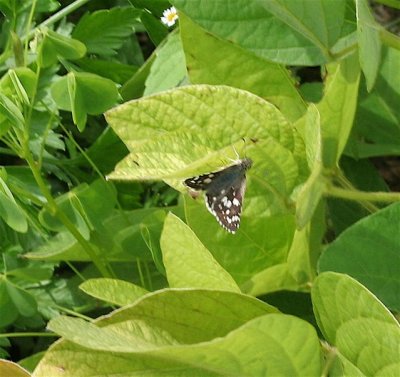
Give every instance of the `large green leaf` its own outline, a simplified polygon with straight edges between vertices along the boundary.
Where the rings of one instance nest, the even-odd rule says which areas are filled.
[[[148,294],[129,307],[122,308],[93,324],[77,319],[60,317],[50,322],[50,329],[64,336],[64,340],[51,347],[34,372],[34,376],[59,375],[59,364],[63,365],[62,372],[64,376],[85,376],[88,372],[100,375],[115,374],[122,376],[142,375],[144,369],[156,375],[175,376],[216,376],[237,375],[256,376],[263,375],[267,371],[275,376],[319,376],[321,371],[321,359],[319,341],[315,331],[308,323],[294,317],[273,313],[273,308],[251,297],[232,292],[184,289],[186,290],[165,290]]]
[[[372,215],[361,220],[346,230],[326,248],[319,261],[319,271],[326,271],[330,270],[349,274],[358,280],[374,293],[391,309],[400,311],[400,278],[399,274],[400,258],[400,225],[398,221],[400,214],[400,203],[396,203]]]
[[[397,376],[400,365],[399,355],[400,333],[400,326],[392,315],[375,296],[359,283],[348,276],[332,272],[326,272],[319,275],[312,286],[312,297],[314,310],[319,327],[327,340],[337,348],[340,358],[341,355],[367,376]]]
[[[152,371],[153,375],[176,376],[225,376],[230,375],[253,376],[267,375],[280,376],[319,376],[321,372],[321,360],[318,337],[312,326],[304,321],[291,316],[271,314],[254,319],[235,329],[223,337],[199,344],[187,345],[180,345],[166,333],[155,327],[146,328],[140,323],[120,323],[102,329],[78,319],[61,318],[52,322],[50,327],[83,347],[65,342],[57,344],[42,361],[34,375],[39,377],[56,370],[54,363],[57,359],[52,359],[52,354],[57,355],[58,360],[68,364],[68,368],[63,368],[63,376],[83,376],[87,371],[87,365],[91,365],[91,373],[117,374],[121,376],[139,375],[143,370]],[[82,363],[81,356],[85,356],[86,362]]]
[[[344,26],[345,0],[291,1],[284,0],[264,1],[258,1],[234,0],[229,2],[229,7],[222,1],[198,2],[183,0],[171,1],[177,8],[210,33],[239,45],[257,55],[279,63],[295,65],[316,65],[330,59],[330,49],[342,34],[342,31],[348,33]]]
[[[255,160],[267,160],[254,166],[264,177],[266,167],[271,169],[270,175],[280,183],[282,191],[288,195],[299,180],[299,173],[305,175],[304,147],[301,139],[277,109],[269,103],[245,91],[221,86],[197,85],[178,89],[126,103],[106,113],[107,120],[128,147],[134,151],[118,165],[110,177],[117,179],[179,179],[202,172],[206,169],[219,169],[225,159],[227,165],[230,157],[235,157],[235,151],[231,145],[235,143],[237,148],[243,150],[245,144],[243,138],[248,146],[244,152]],[[284,163],[286,168],[281,167],[277,161]],[[261,144],[264,139],[266,145]],[[264,148],[270,149],[267,153]]]
[[[166,218],[163,231],[160,242],[163,254],[163,259],[169,284],[171,288],[189,287],[206,288],[223,290],[240,291],[237,285],[230,275],[218,264],[210,253],[199,240],[190,228],[174,215],[170,214]]]
[[[247,90],[275,104],[289,120],[296,120],[305,112],[305,104],[296,87],[294,79],[285,67],[257,56],[241,48],[237,45],[216,37],[197,25],[182,13],[180,17],[180,31],[190,80],[192,84],[203,84],[228,85],[238,88]]]

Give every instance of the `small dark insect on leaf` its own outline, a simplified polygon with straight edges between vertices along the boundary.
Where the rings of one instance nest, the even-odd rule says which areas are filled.
[[[185,185],[190,188],[191,195],[193,198],[193,191],[205,191],[205,201],[207,209],[212,213],[223,228],[234,234],[239,227],[243,200],[246,187],[246,171],[252,167],[252,160],[248,158],[244,158],[237,161],[236,163],[221,170],[194,177],[189,178],[184,181]]]

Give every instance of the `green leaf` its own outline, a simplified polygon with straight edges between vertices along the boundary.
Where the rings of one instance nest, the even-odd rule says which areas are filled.
[[[24,67],[17,67],[9,70],[1,79],[0,84],[1,92],[9,98],[13,98],[13,96],[18,96],[21,103],[29,103],[29,98],[32,98],[35,87],[35,73],[31,69]]]
[[[255,55],[227,41],[216,37],[200,27],[182,13],[179,18],[181,36],[190,80],[192,84],[202,84],[227,85],[247,90],[267,100],[276,105],[289,120],[296,120],[305,112],[305,104],[295,86],[295,81],[290,72],[284,66],[276,64]]]
[[[18,317],[18,311],[15,304],[11,298],[7,288],[9,283],[2,277],[0,279],[0,306],[2,309],[2,314],[0,317],[0,326],[3,328],[13,323]]]
[[[251,278],[240,286],[243,293],[254,296],[260,296],[269,293],[284,290],[297,290],[299,287],[298,283],[290,273],[288,263],[281,263],[265,269],[252,276]]]
[[[155,51],[156,57],[153,64],[151,65],[149,74],[145,82],[145,88],[143,96],[159,92],[176,87],[183,81],[186,75],[185,58],[182,49],[182,44],[178,33],[170,33],[164,45]]]
[[[329,57],[329,48],[336,43],[340,36],[344,21],[346,2],[345,0],[327,0],[301,1],[296,2],[289,0],[265,0],[261,2],[264,8],[274,15],[279,19],[310,41],[321,50],[322,54],[327,58]]]
[[[326,231],[325,222],[325,213],[323,204],[316,207],[312,217],[305,227],[300,230],[296,230],[287,259],[289,272],[298,283],[301,288],[306,289],[311,286],[316,274],[316,264],[321,248],[322,240]]]
[[[76,187],[72,190],[56,198],[56,202],[61,211],[65,213],[75,225],[79,227],[86,235],[88,231],[87,227],[95,228],[100,226],[102,220],[111,213],[115,205],[116,197],[111,187],[101,180],[95,180],[90,186],[84,183]],[[57,217],[52,215],[50,211],[44,208],[39,215],[40,221],[47,227],[52,230],[63,230],[63,224]],[[102,206],[97,205],[101,202]]]
[[[148,76],[150,72],[151,67],[155,60],[156,56],[156,50],[146,61],[130,79],[122,86],[121,91],[121,95],[125,101],[138,98],[142,96],[144,92],[145,88],[145,84]]]
[[[346,154],[352,156],[357,159],[361,158],[377,156],[400,155],[400,108],[398,105],[400,101],[400,77],[396,74],[400,69],[400,52],[392,48],[384,48],[383,53],[382,62],[379,73],[372,92],[368,93],[364,85],[361,85],[359,104],[356,115],[355,124],[351,141],[346,149]]]
[[[245,152],[251,157],[251,149],[260,155],[264,146],[275,150],[280,156],[274,156],[274,160],[284,160],[286,164],[294,164],[285,171],[278,174],[288,176],[288,182],[284,183],[283,192],[289,192],[295,182],[299,169],[304,169],[303,143],[294,130],[278,110],[272,105],[245,91],[221,86],[196,85],[177,89],[124,104],[105,113],[107,120],[129,149],[135,147],[135,151],[109,177],[121,179],[138,179],[183,178],[202,171],[207,168],[211,170],[221,167],[221,162],[217,158],[226,159],[230,156],[235,157],[234,150],[231,145],[235,143],[237,148],[244,148],[243,138],[247,139],[249,145]],[[263,138],[268,145],[260,146]],[[291,158],[288,154],[296,155],[298,160]],[[263,167],[260,163],[260,171],[264,176]],[[230,133],[226,132],[226,127],[230,127]],[[268,158],[266,152],[262,158]],[[159,152],[165,150],[169,153]],[[151,139],[144,143],[145,139]]]
[[[293,65],[317,65],[330,59],[330,54],[329,50],[342,34],[342,32],[348,32],[344,27],[345,0],[339,0],[298,1],[298,2],[283,0],[249,2],[245,0],[232,0],[227,8],[224,2],[217,1],[204,3],[199,7],[197,2],[182,0],[171,1],[177,8],[210,33],[221,38],[226,39],[259,56],[275,62]]]
[[[14,198],[11,198],[5,194],[0,190],[0,217],[12,228],[16,231],[21,233],[25,233],[28,229],[28,225],[25,213],[22,210],[19,205],[15,202]]]
[[[168,36],[168,29],[161,23],[159,18],[157,18],[152,14],[145,11],[141,13],[140,18],[152,42],[157,46]]]
[[[389,206],[361,220],[346,230],[326,248],[319,261],[319,271],[328,271],[328,270],[346,273],[358,280],[375,294],[390,308],[396,311],[400,311],[400,277],[397,269],[400,264],[400,226],[398,220],[400,213],[400,202]]]
[[[371,91],[377,77],[381,59],[381,52],[380,27],[376,22],[370,10],[368,2],[365,0],[356,0],[357,18],[357,32],[359,44],[359,53],[360,65],[366,79],[367,86],[367,90]]]
[[[114,343],[114,349],[121,348],[125,350],[136,347],[137,351],[133,353],[124,353],[125,360],[130,360],[129,364],[125,362],[118,353],[114,353],[113,358],[109,359],[110,352],[104,354],[92,351],[91,355],[96,360],[91,367],[93,372],[93,365],[111,375],[118,372],[121,376],[134,375],[136,370],[143,369],[145,360],[147,369],[151,368],[156,374],[175,375],[179,367],[179,375],[202,376],[218,376],[235,375],[256,376],[263,375],[267,369],[272,376],[320,376],[321,366],[318,337],[311,325],[299,319],[287,315],[270,314],[250,321],[221,338],[216,339],[211,342],[189,345],[161,346],[162,338],[168,337],[158,329],[153,328],[146,331],[148,334],[151,330],[155,335],[152,344],[158,342],[158,347],[152,351],[139,351],[144,340],[127,343],[124,339],[138,331],[130,327],[130,334],[124,336],[122,332],[125,325],[120,323],[109,329],[96,330],[94,325],[84,324],[78,319],[64,319],[56,329],[88,346],[92,344],[98,339],[102,339],[107,344]],[[73,354],[69,364],[69,372],[76,373],[76,369],[79,364],[84,367],[77,352],[85,349],[63,342],[55,349],[58,355],[68,356],[64,353],[69,349]],[[45,357],[40,366],[37,376],[44,376],[46,371],[53,367],[51,358],[47,361]],[[118,335],[109,338],[108,333]],[[163,361],[161,365],[157,359],[161,357]],[[87,337],[76,335],[88,333]],[[108,362],[104,364],[104,356]],[[97,342],[97,347],[102,345]]]
[[[5,282],[8,294],[18,311],[22,316],[26,317],[30,317],[37,313],[37,303],[33,296],[29,293],[23,289],[14,285],[9,282]]]
[[[352,55],[343,60],[339,63],[333,63],[327,66],[328,72],[328,78],[325,87],[325,94],[322,100],[317,106],[321,117],[321,127],[323,144],[322,153],[322,158],[324,167],[333,167],[337,164],[346,144],[353,125],[353,121],[356,109],[360,70],[356,55]]]
[[[312,286],[312,298],[315,315],[319,326],[326,339],[337,348],[338,352],[367,376],[396,376],[400,367],[398,346],[400,342],[400,326],[392,315],[375,296],[359,283],[348,276],[332,272],[326,272],[319,275]]]
[[[151,254],[149,253],[147,244],[143,239],[141,225],[145,223],[158,242],[161,232],[164,218],[159,216],[151,216],[161,210],[154,208],[149,209],[140,209],[127,212],[123,212],[104,214],[98,213],[97,220],[102,222],[101,227],[97,224],[104,238],[108,239],[111,245],[104,257],[111,261],[126,262],[134,262],[138,260],[143,260],[147,261],[151,260]],[[70,233],[66,232],[59,232],[58,234],[39,247],[23,256],[33,259],[44,259],[50,261],[89,261],[88,257],[82,247]],[[52,218],[48,218],[49,214],[42,214],[47,226],[61,226]],[[95,239],[91,239],[92,245],[96,250],[99,247],[104,248],[104,244],[99,237],[99,242],[94,243]],[[70,212],[69,203],[65,204],[62,200],[59,204],[70,217]],[[102,197],[92,196],[93,200],[98,202],[104,199]],[[83,204],[86,205],[86,200],[81,198]],[[96,203],[95,208],[100,209]],[[88,213],[93,212],[88,208]],[[135,245],[134,250],[131,245]],[[92,214],[96,217],[95,213]]]
[[[18,106],[6,96],[2,93],[0,93],[0,116],[7,119],[10,124],[20,130],[23,130],[24,128],[25,121],[22,113]],[[8,130],[10,126],[7,122],[0,118],[0,135],[5,134]]]
[[[88,58],[82,58],[75,63],[83,70],[87,72],[95,74],[111,80],[116,83],[121,84],[125,83],[129,78],[137,72],[138,67],[132,65],[124,64],[118,62],[98,59],[92,57]]]
[[[97,279],[91,279],[86,281],[79,286],[79,288],[89,295],[104,301],[120,306],[128,305],[134,302],[139,298],[148,293],[148,291],[141,287],[125,281],[115,279],[103,278],[99,278]]]
[[[274,106],[256,96],[241,90],[220,86],[199,85],[181,88],[151,96],[119,106],[106,114],[107,120],[124,142],[133,152],[118,165],[110,177],[120,179],[162,179],[183,191],[182,180],[187,177],[221,168],[231,163],[230,159],[237,158],[236,151],[253,159],[254,165],[248,175],[248,182],[241,230],[233,237],[228,234],[214,221],[210,222],[210,215],[202,204],[193,203],[186,208],[187,222],[207,249],[211,251],[218,262],[241,284],[253,274],[276,263],[282,263],[286,255],[294,229],[291,201],[292,192],[305,178],[307,171],[303,141],[295,130]],[[236,257],[231,259],[232,248],[237,250]],[[267,233],[275,234],[274,238],[263,236]]]
[[[40,46],[38,59],[42,67],[48,67],[56,63],[59,58],[63,58],[71,60],[75,60],[83,57],[86,53],[86,48],[84,44],[77,40],[60,34],[46,28],[42,29],[42,36],[43,40]]]
[[[190,228],[174,215],[169,214],[166,219],[160,242],[163,254],[163,259],[170,287],[175,288],[187,287],[204,288],[224,290],[240,292],[239,288],[233,279],[215,260],[211,254],[198,239]]]
[[[276,313],[277,309],[253,297],[244,295],[236,292],[186,288],[184,289],[166,289],[150,293],[138,300],[133,304],[115,311],[112,316],[106,317],[101,321],[101,326],[106,326],[136,319],[140,320],[152,327],[167,331],[180,342],[190,344],[210,340],[216,337],[224,336],[234,329],[242,325],[251,319],[270,313]]]
[[[86,122],[87,114],[95,115],[100,114],[112,107],[117,102],[118,96],[118,91],[114,82],[97,75],[84,72],[71,72],[54,83],[51,88],[52,95],[59,108],[65,110],[72,112],[73,120],[81,132],[85,128]]]
[[[102,56],[113,56],[126,40],[126,38],[134,32],[133,26],[138,22],[141,12],[131,7],[115,7],[109,10],[101,10],[91,13],[87,13],[82,17],[72,33],[72,37],[79,40],[85,44],[89,54],[90,53]]]
[[[306,182],[302,187],[297,196],[296,203],[296,223],[299,230],[303,229],[311,219],[320,201],[325,190],[327,184],[326,179],[323,175],[322,165],[316,165],[312,171],[310,176]]]
[[[244,201],[244,212],[242,213],[240,229],[234,236],[228,233],[211,217],[202,200],[198,203],[188,197],[185,209],[187,222],[207,249],[211,251],[217,261],[235,280],[239,285],[243,284],[257,273],[271,266],[285,262],[295,229],[294,214],[279,214],[278,210],[268,213],[268,205],[263,197],[246,197]],[[247,196],[251,195],[251,186],[257,182],[249,179]],[[274,237],[265,236],[274,233]],[[267,208],[260,211],[259,208]]]

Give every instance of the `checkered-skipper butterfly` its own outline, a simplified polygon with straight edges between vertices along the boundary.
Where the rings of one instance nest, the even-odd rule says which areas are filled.
[[[205,202],[208,209],[215,217],[223,228],[232,233],[235,233],[239,226],[243,200],[246,187],[246,172],[252,165],[252,160],[248,158],[244,158],[236,162],[236,163],[221,170],[198,176],[186,179],[184,183],[190,188],[197,191],[205,191]]]

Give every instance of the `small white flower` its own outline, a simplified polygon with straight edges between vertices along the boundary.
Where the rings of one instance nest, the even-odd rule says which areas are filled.
[[[178,18],[178,16],[176,8],[173,5],[171,8],[164,10],[163,15],[161,18],[162,23],[170,27],[173,26]]]

